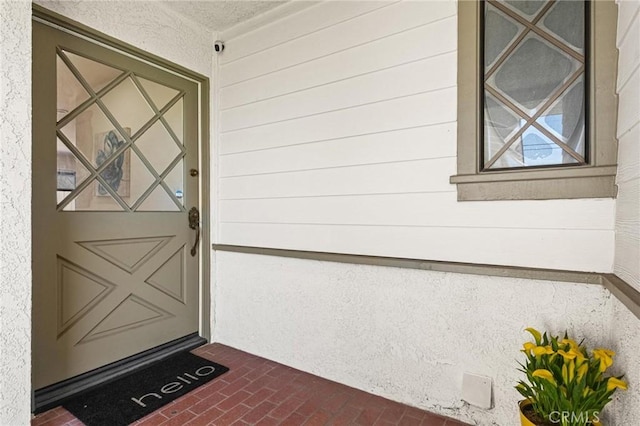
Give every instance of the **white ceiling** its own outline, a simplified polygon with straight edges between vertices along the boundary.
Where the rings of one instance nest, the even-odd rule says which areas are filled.
[[[203,0],[199,1],[185,0],[162,0],[162,4],[191,20],[214,31],[221,31],[226,29],[286,2],[287,1],[262,1],[240,0]]]

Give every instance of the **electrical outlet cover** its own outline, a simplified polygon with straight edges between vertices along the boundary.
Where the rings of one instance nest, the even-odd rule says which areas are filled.
[[[485,409],[490,409],[492,401],[492,380],[490,377],[482,376],[470,373],[463,373],[462,395],[462,399],[472,405]]]

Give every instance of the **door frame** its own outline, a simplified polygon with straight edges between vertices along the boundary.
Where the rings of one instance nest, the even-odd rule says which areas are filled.
[[[210,85],[209,78],[203,75],[98,31],[62,15],[56,13],[36,4],[32,4],[32,20],[53,27],[120,53],[142,61],[150,65],[179,76],[195,83],[198,87],[198,127],[199,131],[198,146],[199,188],[198,202],[201,215],[201,240],[199,269],[198,273],[199,285],[199,337],[211,341],[211,288],[210,283],[211,265],[210,236],[211,229],[210,210],[211,195],[210,180]]]

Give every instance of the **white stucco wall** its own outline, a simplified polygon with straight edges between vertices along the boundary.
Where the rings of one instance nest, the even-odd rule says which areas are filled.
[[[30,22],[31,4],[27,1],[2,1],[0,5],[0,14],[2,21],[0,29],[0,132],[2,139],[0,146],[0,190],[2,194],[0,202],[0,286],[1,290],[0,313],[0,425],[19,425],[28,424],[31,408],[30,392],[31,388],[31,226],[31,122],[30,118],[31,102],[31,26]]]
[[[406,269],[336,263],[222,252],[216,252],[216,317],[215,340],[246,351],[373,393],[475,424],[507,426],[517,424],[517,403],[519,396],[513,387],[520,377],[517,362],[521,357],[520,348],[529,335],[522,330],[528,326],[560,333],[566,330],[591,345],[610,345],[611,296],[602,286],[443,273]],[[491,377],[494,384],[494,408],[488,411],[462,404],[461,398],[462,372],[471,372]]]

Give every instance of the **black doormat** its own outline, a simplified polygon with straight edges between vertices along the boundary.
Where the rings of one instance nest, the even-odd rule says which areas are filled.
[[[228,371],[228,368],[187,352],[182,352],[124,377],[79,395],[62,405],[87,426],[114,426],[127,425],[141,418]]]

